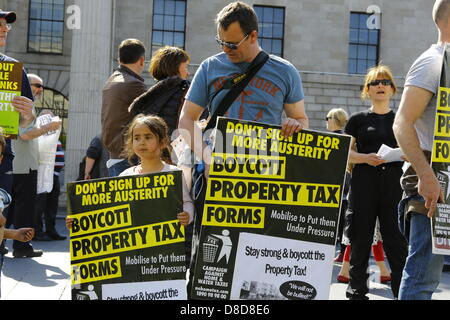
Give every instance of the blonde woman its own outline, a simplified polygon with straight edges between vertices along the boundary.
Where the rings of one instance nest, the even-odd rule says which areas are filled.
[[[332,108],[328,113],[326,118],[327,124],[327,130],[337,133],[343,133],[343,131],[348,120],[348,115],[346,111],[344,109],[340,108]]]
[[[377,155],[380,146],[384,144],[394,148],[398,147],[392,128],[395,114],[390,105],[390,100],[397,90],[392,73],[387,66],[381,65],[369,69],[365,77],[365,81],[361,96],[371,102],[370,109],[351,115],[344,132],[352,136],[349,162],[354,164],[350,186],[351,190],[349,200],[353,214],[350,233],[350,238],[352,249],[350,260],[350,280],[346,295],[350,299],[366,300],[368,291],[367,281],[368,277],[368,264],[373,238],[373,232],[378,218],[384,247],[391,270],[391,287],[394,297],[397,299],[402,272],[407,254],[407,244],[398,227],[397,207],[402,195],[402,190],[400,186],[400,178],[402,174],[402,162],[387,162]]]
[[[328,113],[326,117],[326,128],[330,131],[336,133],[342,133],[348,120],[348,114],[344,109],[340,108],[332,108]],[[344,189],[344,194],[343,201],[341,207],[339,219],[338,233],[337,238],[337,242],[340,243],[340,251],[338,255],[334,260],[334,262],[343,262],[343,259],[346,245],[342,244],[342,238],[344,223],[344,216],[347,206],[347,197],[349,185],[348,173],[346,177]]]

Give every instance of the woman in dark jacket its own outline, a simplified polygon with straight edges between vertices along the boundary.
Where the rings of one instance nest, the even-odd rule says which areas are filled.
[[[189,75],[188,69],[190,58],[187,52],[177,47],[172,47],[166,46],[156,51],[151,60],[149,71],[157,82],[146,92],[134,100],[129,108],[129,112],[134,116],[141,113],[146,115],[153,114],[160,116],[165,120],[168,126],[170,137],[177,126],[179,113],[181,109],[185,94],[189,86],[187,79]]]

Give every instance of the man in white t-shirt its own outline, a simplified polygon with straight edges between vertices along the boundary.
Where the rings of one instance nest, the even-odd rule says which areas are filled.
[[[400,227],[409,241],[409,251],[400,286],[399,299],[404,300],[423,300],[430,299],[439,282],[443,265],[443,256],[432,254],[432,247],[430,219],[434,214],[437,202],[442,196],[441,187],[430,165],[436,107],[436,95],[438,91],[445,47],[445,42],[450,42],[450,0],[436,0],[433,9],[433,18],[439,32],[439,39],[437,44],[433,45],[416,60],[410,69],[405,81],[405,87],[394,124],[394,132],[400,146],[410,163],[401,180],[405,196],[399,205]]]

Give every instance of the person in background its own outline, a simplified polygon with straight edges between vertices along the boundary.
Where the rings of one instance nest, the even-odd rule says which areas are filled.
[[[190,58],[187,52],[179,48],[166,46],[156,51],[150,62],[149,72],[157,82],[146,92],[133,101],[129,108],[129,112],[134,116],[142,113],[146,115],[152,114],[157,115],[165,120],[169,129],[169,137],[171,137],[172,133],[178,126],[178,119],[181,108],[184,101],[184,97],[189,87],[189,83],[187,80],[189,73],[188,69]]]
[[[378,150],[384,144],[392,148],[397,148],[397,143],[392,128],[395,114],[390,107],[390,100],[397,90],[391,71],[387,66],[379,65],[368,70],[361,95],[363,99],[370,99],[371,107],[367,110],[351,115],[344,132],[352,136],[349,160],[354,165],[351,175],[349,205],[353,213],[350,234],[351,245],[350,268],[350,280],[346,293],[347,298],[354,300],[367,300],[368,286],[367,287],[369,257],[377,218],[379,222],[383,243],[391,270],[391,287],[394,298],[398,297],[401,276],[407,253],[407,243],[399,228],[398,221],[397,208],[402,195],[400,183],[403,161],[387,162],[377,155]]]
[[[144,69],[145,63],[145,47],[143,43],[136,39],[127,39],[122,41],[119,47],[119,68],[110,76],[105,85],[102,92],[102,108],[101,112],[102,138],[102,142],[110,154],[110,158],[107,163],[110,177],[118,176],[124,170],[130,166],[126,159],[120,158],[123,152],[124,140],[124,135],[127,127],[133,118],[128,111],[129,106],[137,97],[146,92],[147,88],[141,75]]]
[[[58,141],[55,157],[55,162],[53,176],[53,187],[50,193],[46,193],[38,194],[37,203],[37,209],[40,213],[37,222],[37,226],[41,231],[43,230],[42,221],[42,215],[44,216],[45,226],[45,231],[40,236],[36,235],[35,240],[43,241],[60,240],[64,240],[67,238],[59,234],[56,229],[56,218],[59,206],[60,186],[60,182],[59,178],[62,170],[64,167],[64,150],[61,141]]]
[[[345,217],[345,213],[347,209],[348,204],[347,197],[349,189],[350,175],[348,171],[346,171],[344,186],[344,191],[339,216],[338,232],[336,240],[340,245],[340,250],[338,255],[334,260],[334,262],[342,263],[346,246],[342,242],[342,237]],[[344,109],[340,108],[332,108],[328,113],[326,117],[326,126],[329,131],[336,133],[342,133],[348,120],[348,114]]]
[[[38,164],[37,155],[37,142],[36,138],[48,131],[57,129],[59,126],[59,122],[53,122],[43,128],[34,128],[35,122],[35,113],[33,101],[33,93],[26,72],[22,72],[22,85],[21,92],[22,96],[13,98],[12,105],[20,115],[18,139],[12,140],[12,150],[15,154],[12,164],[13,175],[12,186],[12,195],[13,201],[9,209],[6,223],[7,227],[14,224],[15,229],[28,228],[33,226],[35,202],[37,183],[37,170]],[[13,12],[7,12],[0,9],[0,48],[5,47],[8,33],[11,29],[11,25],[16,19],[16,14]],[[25,242],[13,240],[13,256],[17,258],[32,257],[39,257],[44,253],[40,250],[34,250],[29,241]],[[3,54],[0,54],[0,61],[17,62],[17,61]]]
[[[80,169],[80,180],[87,180],[108,177],[108,170],[106,166],[106,163],[109,158],[108,152],[101,142],[101,135],[96,135],[92,140],[86,152],[84,162]]]

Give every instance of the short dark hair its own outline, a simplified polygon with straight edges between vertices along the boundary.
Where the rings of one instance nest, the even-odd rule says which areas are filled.
[[[433,9],[432,13],[433,19],[436,25],[440,25],[441,22],[446,22],[450,14],[450,1],[448,0],[436,0]]]
[[[177,47],[165,46],[165,47],[158,49],[154,54],[150,62],[149,72],[157,81],[162,80],[168,77],[174,76],[178,75],[179,71],[179,67],[181,63],[188,62],[190,61],[190,57],[186,51],[182,49]]]
[[[254,30],[258,31],[258,19],[256,13],[252,7],[245,3],[238,1],[229,4],[222,9],[217,15],[216,20],[216,24],[222,28],[223,30],[227,30],[230,24],[238,21],[241,28],[245,34],[249,34]]]
[[[143,43],[139,40],[137,39],[127,39],[123,41],[122,41],[120,45],[119,46],[119,62],[125,64],[130,64],[135,63],[143,56],[145,56],[145,47]]]

